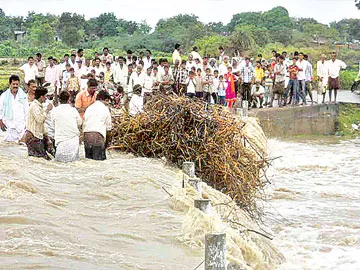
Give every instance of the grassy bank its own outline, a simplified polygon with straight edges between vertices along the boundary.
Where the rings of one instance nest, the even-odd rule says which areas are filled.
[[[360,132],[353,129],[352,124],[360,125],[360,107],[359,105],[347,104],[342,104],[340,108],[340,113],[338,119],[338,129],[337,134],[343,136],[347,136],[351,137],[360,135]]]

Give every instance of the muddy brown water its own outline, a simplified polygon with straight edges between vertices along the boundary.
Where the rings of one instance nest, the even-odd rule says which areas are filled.
[[[203,259],[203,250],[189,250],[176,240],[181,230],[184,214],[171,210],[168,204],[168,195],[161,189],[174,185],[181,186],[173,180],[179,177],[179,170],[164,166],[163,161],[135,157],[125,154],[110,152],[106,161],[98,162],[83,159],[73,164],[63,164],[27,157],[26,148],[2,142],[0,137],[0,269],[194,269]],[[298,142],[269,140],[269,151],[272,156],[281,156],[270,170],[269,177],[273,183],[267,190],[269,198],[266,208],[266,224],[275,236],[273,242],[285,256],[288,261],[278,269],[360,269],[360,140],[343,141],[336,140],[323,142],[313,141]]]

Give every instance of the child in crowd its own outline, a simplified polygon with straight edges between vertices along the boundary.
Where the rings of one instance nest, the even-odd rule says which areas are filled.
[[[104,82],[107,83],[112,82],[113,80],[113,72],[111,70],[111,64],[112,63],[108,62],[106,64],[106,71],[104,73]]]
[[[129,106],[129,112],[131,116],[135,116],[135,115],[143,112],[144,99],[141,95],[142,91],[142,89],[141,85],[137,84],[133,87],[133,94],[130,101]]]
[[[71,75],[70,68],[71,68],[70,64],[67,63],[65,66],[66,68],[67,69],[63,71],[62,76],[62,90],[67,90],[67,85],[68,79],[69,79]]]
[[[70,100],[71,104],[75,104],[75,100],[76,96],[80,90],[80,85],[78,77],[75,76],[74,68],[70,68],[70,77],[67,82],[66,89],[69,92],[70,96]]]
[[[265,100],[264,104],[265,106],[268,105],[270,99],[271,101],[273,93],[273,92],[274,74],[270,64],[266,66],[265,75]]]
[[[215,101],[214,99],[214,104],[218,104],[219,102],[218,92],[219,80],[219,74],[218,70],[214,70],[213,83],[213,92],[216,96],[216,103]]]
[[[195,81],[196,79],[196,97],[199,98],[203,98],[203,94],[202,77],[202,70],[199,68],[198,67],[196,74]]]
[[[113,107],[117,109],[120,109],[121,107],[121,100],[123,96],[124,92],[124,88],[120,85],[117,86],[117,90],[118,91],[114,92],[113,97]]]
[[[213,97],[215,103],[217,102],[217,98],[216,94],[213,93],[213,75],[211,74],[211,70],[210,68],[206,68],[205,72],[206,72],[204,77],[202,81],[204,97],[205,102],[210,103],[211,101],[211,97]]]
[[[224,106],[228,105],[226,103],[226,91],[228,84],[225,80],[223,75],[220,75],[219,78],[219,83],[217,87],[218,90],[219,104]]]
[[[196,87],[197,83],[195,77],[195,73],[192,71],[189,72],[189,77],[187,79],[187,91],[186,96],[191,97],[189,98],[194,98],[196,95]]]

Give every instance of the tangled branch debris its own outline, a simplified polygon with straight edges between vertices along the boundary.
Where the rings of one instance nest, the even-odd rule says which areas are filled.
[[[201,101],[194,101],[190,99],[173,95],[164,95],[160,94],[154,96],[145,106],[145,112],[132,117],[126,112],[113,117],[114,127],[112,134],[111,148],[132,153],[137,156],[160,158],[164,157],[173,164],[181,168],[183,162],[188,161],[196,162],[196,175],[218,190],[228,195],[245,210],[253,215],[256,211],[256,201],[259,197],[266,183],[260,176],[260,171],[268,164],[264,153],[255,149],[259,147],[249,140],[244,128],[246,124],[222,106],[212,106],[208,107]]]

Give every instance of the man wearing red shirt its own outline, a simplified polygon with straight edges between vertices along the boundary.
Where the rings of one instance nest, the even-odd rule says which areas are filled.
[[[296,64],[297,61],[296,58],[293,58],[292,60],[292,64],[288,67],[289,77],[290,80],[289,81],[288,86],[285,92],[284,99],[284,106],[286,106],[287,102],[287,97],[290,96],[290,100],[288,104],[292,104],[291,103],[294,96],[294,101],[298,100],[296,98],[296,97],[298,85],[297,75],[299,71],[299,67]]]

